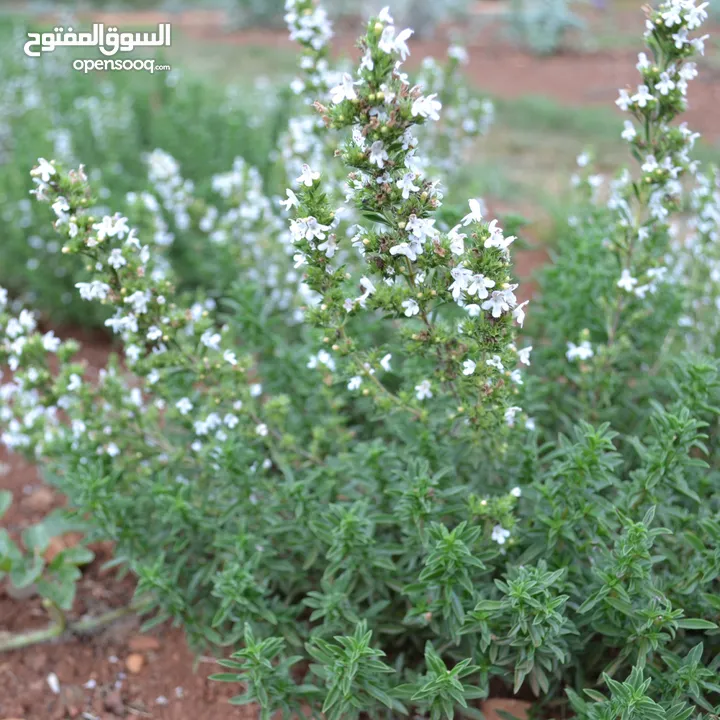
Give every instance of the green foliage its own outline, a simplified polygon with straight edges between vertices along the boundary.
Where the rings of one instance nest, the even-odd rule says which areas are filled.
[[[275,171],[272,156],[292,107],[286,88],[275,88],[272,95],[246,88],[227,89],[183,74],[178,70],[151,74],[143,72],[83,73],[72,69],[72,57],[60,51],[32,60],[16,52],[23,29],[0,20],[2,87],[0,94],[3,122],[0,132],[0,196],[2,200],[4,232],[0,250],[0,279],[4,285],[58,321],[71,321],[85,325],[102,323],[103,312],[82,307],[76,302],[75,283],[83,278],[83,272],[61,255],[58,242],[47,230],[47,222],[35,212],[27,194],[31,188],[24,169],[41,155],[72,163],[83,162],[95,168],[93,178],[100,189],[96,210],[101,215],[105,206],[125,207],[127,192],[153,191],[144,157],[158,147],[172,155],[197,186],[198,201],[212,202],[211,176],[227,171],[234,157],[242,157],[272,184]],[[198,281],[193,258],[198,242],[197,234],[170,227],[176,236],[171,259],[187,287]]]
[[[76,358],[77,346],[38,331],[36,319],[0,290],[0,361],[14,372],[0,392],[3,440],[10,448],[42,461],[80,515],[93,518],[89,537],[114,541],[117,556],[138,578],[138,595],[149,599],[147,626],[170,620],[182,626],[193,648],[233,653],[215,679],[244,686],[235,704],[258,704],[262,719],[309,710],[315,718],[480,717],[476,702],[494,692],[523,694],[556,711],[597,720],[705,720],[718,715],[720,531],[720,364],[674,332],[694,287],[661,281],[660,266],[672,265],[671,214],[683,206],[675,175],[693,179],[689,134],[670,124],[684,107],[684,94],[668,89],[662,72],[680,73],[696,48],[672,42],[663,16],[653,15],[647,43],[657,63],[642,70],[646,92],[621,99],[638,123],[624,130],[641,165],[637,179],[627,170],[612,187],[610,206],[600,206],[593,174],[577,178],[583,197],[554,263],[542,276],[542,308],[532,332],[537,354],[517,338],[526,315],[513,284],[509,236],[483,217],[477,200],[454,228],[442,229],[438,183],[412,167],[417,131],[440,110],[434,97],[406,83],[395,62],[404,58],[406,38],[385,14],[371,19],[360,43],[364,66],[318,108],[330,131],[343,133],[335,163],[349,169],[348,211],[356,212],[358,227],[345,238],[332,168],[305,166],[287,194],[294,270],[301,270],[305,302],[281,307],[248,255],[217,255],[240,275],[236,283],[186,292],[165,250],[142,240],[158,217],[141,215],[144,232],[136,234],[121,215],[95,216],[96,187],[84,170],[41,159],[31,172],[37,200],[51,206],[64,255],[87,270],[79,295],[106,311],[125,353],[95,379]],[[264,205],[244,184],[244,164],[219,182],[240,197],[228,208],[252,214]],[[154,169],[167,169],[173,202],[187,189],[166,157],[156,154]],[[188,227],[199,228],[208,207],[190,204]],[[281,260],[261,236],[257,260]],[[42,547],[42,532],[29,539]]]
[[[85,530],[86,525],[68,517],[65,512],[57,510],[45,517],[42,521],[23,530],[21,546],[13,542],[7,530],[0,527],[0,580],[7,576],[11,586],[19,590],[32,586],[43,599],[61,610],[70,610],[74,601],[77,580],[81,577],[80,567],[93,561],[94,553],[81,544],[61,549],[48,561],[45,556],[52,539],[67,533]],[[12,503],[12,494],[7,491],[0,491],[0,518]]]
[[[547,55],[555,53],[562,49],[567,33],[573,30],[585,30],[585,22],[570,9],[575,0],[511,0],[508,21],[511,32],[516,41],[538,55]]]

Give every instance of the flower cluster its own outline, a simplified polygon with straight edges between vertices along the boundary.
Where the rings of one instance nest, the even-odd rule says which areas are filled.
[[[104,324],[123,340],[125,365],[133,370],[134,380],[118,372],[114,365],[101,373],[97,386],[88,382],[83,364],[67,364],[77,349],[74,343],[62,343],[51,333],[39,336],[33,316],[25,310],[3,322],[4,340],[1,359],[17,372],[2,389],[4,419],[9,429],[2,439],[12,448],[33,446],[37,455],[47,454],[49,445],[62,442],[77,450],[84,448],[88,457],[105,455],[117,464],[133,458],[148,468],[164,468],[180,459],[180,448],[169,448],[160,425],[172,418],[190,437],[190,448],[199,458],[217,458],[241,437],[266,447],[272,424],[261,417],[262,384],[246,379],[250,362],[235,351],[226,327],[217,328],[211,314],[215,303],[201,298],[187,304],[179,302],[172,275],[162,256],[140,240],[135,230],[118,214],[97,219],[85,210],[92,202],[84,169],[66,172],[43,160],[33,171],[37,198],[52,205],[56,215],[55,230],[64,238],[63,254],[83,256],[90,277],[76,285],[80,298],[115,309]],[[58,354],[64,363],[58,376],[52,375],[49,355]],[[70,424],[59,421],[61,411],[70,419]]]
[[[695,0],[671,0],[648,14],[645,38],[652,57],[640,52],[636,67],[643,78],[636,91],[621,90],[616,105],[631,114],[639,125],[627,120],[622,134],[641,163],[641,176],[634,182],[628,173],[620,177],[613,185],[609,205],[617,214],[618,237],[614,238],[622,265],[618,285],[620,289],[641,299],[648,293],[654,293],[666,270],[662,264],[671,212],[678,207],[682,192],[681,179],[685,173],[695,174],[698,162],[691,160],[690,153],[699,135],[689,130],[685,124],[675,127],[669,124],[686,109],[688,82],[697,76],[697,69],[692,57],[703,52],[704,37],[691,38],[688,34],[698,28],[707,17],[703,4],[696,7]]]
[[[349,169],[346,200],[358,215],[371,222],[357,225],[352,240],[362,267],[354,277],[350,265],[337,264],[335,256],[343,244],[335,230],[347,209],[332,207],[319,173],[305,165],[295,190],[288,190],[288,206],[295,208],[296,217],[291,223],[297,266],[306,268],[308,285],[323,297],[310,317],[324,329],[323,341],[337,356],[337,366],[351,388],[373,396],[385,407],[400,406],[421,418],[423,401],[433,399],[472,426],[494,426],[498,417],[511,427],[520,408],[511,408],[508,401],[521,377],[516,365],[524,360],[529,365],[528,352],[519,354],[514,344],[513,320],[522,325],[526,302],[519,302],[509,274],[511,237],[505,237],[496,220],[485,224],[478,200],[470,200],[470,211],[458,225],[445,233],[439,231],[434,213],[443,200],[438,181],[427,179],[418,163],[416,129],[428,121],[438,121],[441,104],[435,92],[424,96],[419,86],[411,86],[400,66],[410,52],[407,43],[412,31],[396,29],[387,8],[372,22],[360,45],[363,55],[356,78],[347,75],[328,106],[316,104],[329,128],[352,128],[352,135],[340,152]],[[394,358],[393,372],[402,377],[401,390],[394,394],[378,376],[378,359],[387,356],[387,347],[368,348],[353,335],[357,318],[367,311],[400,321],[405,344],[405,358]]]
[[[715,356],[720,346],[720,247],[720,174],[717,169],[711,168],[706,172],[696,174],[696,184],[690,195],[692,214],[688,223],[688,233],[677,233],[667,257],[668,266],[672,268],[673,281],[685,287],[685,313],[678,319],[688,346],[698,351],[707,351]]]
[[[676,720],[717,715],[718,616],[717,581],[720,367],[714,358],[682,357],[671,365],[657,349],[682,310],[670,292],[697,270],[698,291],[716,304],[714,256],[718,223],[718,181],[698,175],[689,247],[703,262],[681,263],[668,226],[680,176],[696,170],[685,154],[686,133],[669,127],[670,106],[632,107],[642,121],[631,141],[645,168],[637,181],[627,174],[611,185],[610,208],[580,207],[544,279],[543,324],[529,373],[531,346],[516,339],[527,307],[510,273],[513,241],[475,198],[447,229],[439,220],[445,189],[422,162],[422,130],[441,120],[444,101],[436,90],[413,85],[403,71],[413,31],[396,27],[387,8],[366,27],[359,70],[340,79],[315,107],[327,132],[343,133],[338,155],[348,170],[343,204],[333,193],[325,159],[300,166],[283,203],[293,217],[285,231],[249,162],[215,166],[193,187],[170,154],[150,155],[151,184],[135,186],[129,214],[101,211],[84,168],[66,171],[62,162],[40,159],[32,172],[34,194],[60,240],[61,256],[78,264],[72,287],[82,304],[100,309],[123,354],[98,371],[83,361],[77,345],[44,330],[12,292],[0,291],[0,431],[4,445],[42,462],[79,517],[89,518],[93,538],[112,541],[118,558],[137,577],[137,608],[181,625],[193,648],[240,647],[216,679],[244,685],[237,703],[258,703],[262,717],[312,714],[334,720],[413,715],[436,718],[478,714],[475,703],[495,689],[531,693],[562,714],[570,702],[579,720]],[[58,607],[70,607],[82,552],[52,563],[25,562],[0,529],[0,572],[36,585]],[[200,241],[190,263],[240,278],[212,286],[211,296],[177,277],[175,262],[195,236]],[[308,288],[304,322],[288,327],[295,305],[269,313],[266,290],[284,279]],[[658,48],[666,26],[695,22],[689,4],[672,2],[651,13],[650,47]],[[292,19],[304,43],[323,33],[323,16],[310,9]],[[28,558],[43,554],[48,528],[23,534]],[[582,155],[579,185],[592,194],[600,185]],[[60,567],[65,581],[53,601],[44,582]],[[663,45],[654,61],[665,73],[673,50]],[[339,232],[352,212],[357,219],[350,238]],[[520,407],[538,408],[537,426]],[[10,499],[0,492],[0,516]]]

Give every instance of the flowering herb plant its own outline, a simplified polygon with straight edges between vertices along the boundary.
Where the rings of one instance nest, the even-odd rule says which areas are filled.
[[[73,344],[37,330],[34,315],[0,292],[0,361],[11,371],[0,389],[4,444],[43,463],[80,515],[93,517],[90,536],[114,541],[118,559],[138,577],[138,595],[150,625],[170,620],[182,625],[192,646],[235,651],[214,679],[241,685],[235,704],[257,704],[262,719],[309,711],[314,718],[481,717],[476,703],[495,689],[536,698],[539,706],[591,719],[710,720],[720,711],[718,604],[720,509],[717,419],[720,391],[717,359],[689,354],[659,363],[652,376],[653,402],[637,389],[634,415],[621,403],[613,372],[630,379],[658,358],[658,346],[633,330],[671,317],[676,302],[653,270],[672,247],[667,219],[680,191],[672,174],[694,169],[686,151],[691,135],[667,126],[683,103],[658,88],[679,79],[705,11],[690,0],[672,0],[649,12],[647,42],[657,55],[629,108],[643,120],[644,136],[630,138],[644,165],[650,152],[658,163],[636,180],[623,176],[609,208],[590,210],[574,223],[588,258],[569,267],[603,293],[594,314],[565,297],[577,330],[559,340],[563,321],[544,309],[536,356],[521,338],[527,308],[512,277],[512,239],[472,199],[458,225],[443,230],[437,217],[443,198],[439,182],[418,165],[420,127],[439,120],[442,104],[437,95],[409,82],[402,69],[412,32],[396,27],[388,8],[371,18],[360,42],[360,68],[330,88],[331,100],[315,105],[327,132],[339,134],[337,163],[347,172],[347,195],[342,205],[330,188],[334,171],[305,163],[286,195],[294,267],[313,295],[295,326],[261,325],[264,296],[239,287],[211,301],[202,291],[179,293],[173,267],[120,213],[96,218],[92,184],[85,171],[42,159],[32,171],[37,201],[51,206],[64,255],[81,259],[89,276],[76,285],[82,300],[102,305],[123,349],[95,379]],[[542,383],[561,386],[569,412],[543,405]],[[657,320],[641,306],[640,281],[658,304]],[[336,232],[349,211],[357,217],[352,238]],[[576,369],[609,385],[577,380]],[[566,383],[553,375],[563,362]]]

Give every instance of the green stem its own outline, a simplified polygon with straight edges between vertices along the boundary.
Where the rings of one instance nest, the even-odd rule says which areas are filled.
[[[43,629],[25,633],[9,634],[0,634],[0,653],[15,650],[58,639],[68,639],[73,636],[91,633],[107,626],[121,618],[142,611],[147,605],[147,600],[132,602],[126,606],[120,607],[97,616],[84,618],[74,622],[67,621],[66,616],[54,605],[48,603],[48,612],[52,621],[48,627]]]

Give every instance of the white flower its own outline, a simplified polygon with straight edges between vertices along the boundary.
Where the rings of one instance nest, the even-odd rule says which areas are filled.
[[[436,220],[434,219],[427,219],[417,218],[416,214],[411,214],[408,219],[406,226],[406,229],[411,232],[413,236],[422,242],[429,238],[433,238],[437,236],[438,232],[434,227]]]
[[[193,404],[186,396],[176,403],[176,407],[182,416],[186,416],[193,408]]]
[[[638,86],[637,93],[630,99],[635,103],[641,108],[643,108],[647,106],[649,102],[655,99],[653,95],[649,91],[648,85],[643,84]]]
[[[636,130],[632,122],[627,119],[624,123],[624,129],[620,136],[624,139],[629,142],[635,138],[637,134]]]
[[[334,257],[338,247],[338,243],[335,235],[330,235],[324,242],[318,245],[317,249],[325,253],[326,257],[330,258]],[[327,227],[325,226],[319,226],[322,227]]]
[[[47,352],[56,353],[61,343],[60,339],[55,336],[53,331],[50,331],[44,335],[42,339],[43,347]]]
[[[302,169],[301,175],[296,180],[308,187],[312,187],[314,181],[320,178],[320,173],[312,171],[308,164],[303,164]]]
[[[378,140],[373,142],[370,148],[369,160],[371,164],[375,164],[378,168],[382,169],[389,157],[382,140]]]
[[[481,274],[474,274],[471,279],[466,290],[467,290],[468,295],[472,296],[476,295],[478,299],[484,299],[489,296],[488,289],[494,287],[496,283],[494,280],[487,278]]]
[[[260,437],[264,437],[268,435],[268,428],[266,424],[265,423],[261,423],[256,426],[256,434],[260,436]]]
[[[421,383],[415,386],[416,398],[420,401],[428,398],[432,398],[433,396],[431,389],[430,380],[423,380]]]
[[[286,189],[287,200],[280,200],[279,203],[284,206],[288,212],[292,207],[299,207],[299,201],[295,193],[290,189]]]
[[[351,391],[357,390],[361,386],[362,382],[361,376],[353,376],[349,381],[347,385],[347,389]]]
[[[500,371],[504,371],[504,366],[501,359],[498,355],[493,355],[492,358],[486,360],[486,366],[493,367]]]
[[[585,151],[576,158],[577,165],[582,168],[587,166],[590,161],[589,155]]]
[[[525,301],[513,309],[512,316],[517,322],[521,328],[524,326],[524,320],[526,315],[524,307],[528,305],[529,301]]]
[[[403,174],[403,177],[396,182],[397,186],[402,190],[402,195],[403,199],[408,199],[411,192],[415,192],[421,189],[414,184],[415,174],[416,173],[410,172]]]
[[[208,329],[202,334],[201,339],[201,343],[207,347],[212,350],[219,351],[220,349],[221,335],[217,333],[210,329]]]
[[[153,342],[161,338],[163,334],[162,330],[156,326],[152,325],[148,330],[146,336],[149,341]]]
[[[465,48],[461,46],[457,45],[452,45],[448,50],[448,57],[456,60],[460,63],[465,64],[469,61],[469,57],[467,52]]]
[[[490,298],[484,302],[483,302],[481,306],[483,310],[491,310],[491,313],[494,318],[500,317],[502,313],[511,309],[506,295],[506,291],[500,290],[502,291],[493,291]]]
[[[336,86],[330,89],[330,93],[331,99],[334,104],[338,104],[346,100],[354,100],[358,97],[353,85],[360,84],[360,81],[354,82],[351,76],[347,73],[343,73],[340,83]]]
[[[110,287],[108,284],[98,281],[93,281],[89,283],[81,282],[76,284],[75,286],[79,291],[81,298],[88,301],[96,299],[103,301],[105,299],[110,291]]]
[[[419,306],[417,302],[413,299],[408,299],[401,303],[402,307],[405,308],[405,313],[404,313],[406,317],[411,317],[419,313]]]
[[[67,388],[68,392],[73,392],[79,390],[82,384],[81,378],[76,374],[71,374]]]
[[[504,418],[506,423],[509,427],[513,427],[515,424],[515,418],[518,412],[522,412],[522,408],[517,406],[512,406],[507,408],[504,414]]]
[[[632,292],[633,289],[638,282],[638,280],[632,276],[629,270],[626,267],[622,272],[620,280],[617,282],[617,286],[627,291],[628,292]]]
[[[249,389],[251,397],[259,397],[262,393],[262,385],[259,383],[251,384]]]
[[[512,242],[516,239],[515,236],[504,237],[502,228],[497,226],[497,220],[493,220],[488,226],[488,231],[490,232],[490,236],[484,241],[484,247],[489,248],[494,247],[502,250],[506,250]]]
[[[402,63],[403,63],[410,54],[410,52],[406,42],[412,35],[414,31],[411,29],[405,29],[399,33],[399,34],[395,40],[395,49],[400,55]]]
[[[399,53],[401,57],[401,61],[405,61],[410,52],[406,42],[414,32],[410,29],[402,30],[396,38],[394,25],[387,25],[383,30],[378,46],[380,50],[387,54]]]
[[[473,222],[478,223],[482,222],[485,209],[482,205],[480,200],[475,199],[471,199],[468,201],[471,212],[465,215],[461,222],[463,226],[467,226]]]
[[[117,214],[114,216],[104,216],[101,222],[93,224],[92,228],[97,231],[97,236],[98,240],[103,240],[107,238],[118,237],[121,239],[128,233],[129,229],[127,225],[127,218],[121,216]]]
[[[390,363],[392,356],[389,352],[380,360],[380,364],[384,371],[390,372],[391,368]]]
[[[390,24],[394,23],[393,19],[389,12],[389,7],[387,6],[382,8],[378,16],[378,20],[385,23]]]
[[[467,236],[466,234],[458,232],[459,225],[451,229],[448,233],[448,238],[450,241],[450,249],[453,254],[459,256],[463,255],[465,251],[464,241]]]
[[[641,72],[650,68],[651,64],[646,54],[643,52],[638,54],[638,62],[636,65],[636,69]]]
[[[436,121],[439,121],[439,112],[442,108],[442,104],[436,98],[438,94],[434,93],[426,97],[422,96],[415,100],[411,108],[411,113],[413,117],[417,117],[419,115],[424,118],[429,118]]]
[[[523,385],[524,383],[522,379],[522,372],[518,369],[514,369],[510,374],[511,381],[519,385]]]
[[[615,103],[621,110],[626,111],[629,109],[629,106],[632,101],[626,89],[619,89],[619,96]]]
[[[51,176],[55,175],[56,171],[53,165],[43,158],[38,158],[38,165],[31,170],[31,175],[36,178],[38,175],[43,183],[49,183]]]
[[[407,243],[409,242],[402,242],[392,247],[391,247],[389,251],[391,255],[404,255],[413,262],[417,260],[418,253],[422,253],[422,246],[417,242]]]
[[[361,70],[365,69],[372,72],[374,68],[374,63],[370,49],[368,48],[363,56],[361,60],[360,67]]]
[[[127,262],[123,255],[121,250],[115,247],[111,252],[108,258],[108,263],[112,268],[117,269],[126,265],[127,265]]]
[[[662,72],[660,75],[660,81],[654,86],[663,96],[667,96],[671,91],[675,89],[676,85],[667,72]]]
[[[52,205],[51,207],[55,213],[58,219],[63,220],[67,220],[67,214],[70,208],[67,201],[64,197],[59,197]]]
[[[132,305],[134,311],[138,314],[145,314],[148,308],[148,304],[150,300],[150,294],[148,290],[144,292],[139,290],[124,299],[124,303]]]
[[[521,363],[530,366],[530,354],[534,346],[528,346],[518,351],[518,357]]]
[[[493,529],[491,535],[491,539],[500,545],[504,545],[506,541],[510,536],[510,531],[505,529],[501,525],[496,525]]]
[[[472,271],[460,265],[451,270],[451,275],[454,280],[448,288],[451,293],[453,298],[456,302],[460,299],[463,292],[467,290],[473,276]]]
[[[522,493],[521,488],[519,487],[514,487],[510,492],[510,494],[517,498],[521,497]]]
[[[234,352],[230,350],[226,350],[223,354],[223,359],[229,364],[233,366],[237,366],[237,357]]]
[[[115,457],[120,454],[120,449],[116,444],[111,442],[106,449],[106,453],[111,457]]]
[[[235,415],[231,413],[227,413],[223,418],[224,425],[230,429],[234,429],[239,423],[239,419]]]
[[[473,360],[469,359],[463,362],[463,374],[467,376],[473,374],[476,368],[476,364]]]
[[[568,349],[566,353],[566,357],[570,362],[576,359],[585,360],[593,357],[594,353],[590,341],[584,341],[578,346],[573,343],[569,342],[567,344]]]

